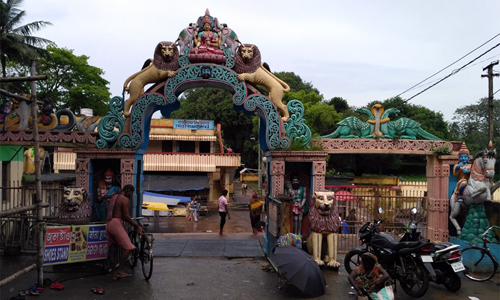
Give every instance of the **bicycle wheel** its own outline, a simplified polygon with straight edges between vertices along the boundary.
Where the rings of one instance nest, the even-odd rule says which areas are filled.
[[[152,237],[145,237],[142,242],[141,245],[141,251],[140,249],[143,274],[146,280],[148,280],[151,278],[153,269],[153,255],[152,240],[151,242]]]
[[[462,250],[462,261],[464,266],[466,270],[464,272],[466,277],[474,281],[486,281],[492,278],[497,270],[498,266],[493,259],[490,253],[485,250],[485,249],[477,247],[470,247]]]
[[[139,244],[137,240],[137,235],[135,231],[131,231],[129,235],[131,242],[136,248],[129,253],[128,260],[130,267],[133,268],[138,265],[137,264],[138,257],[139,251]]]

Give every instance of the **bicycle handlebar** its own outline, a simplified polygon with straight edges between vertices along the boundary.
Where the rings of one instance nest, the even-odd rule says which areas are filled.
[[[494,229],[500,229],[500,227],[498,226],[492,225],[494,226],[490,226],[481,236],[482,238],[487,240],[487,241],[491,243],[492,242],[488,240],[486,236],[488,233],[490,231]]]

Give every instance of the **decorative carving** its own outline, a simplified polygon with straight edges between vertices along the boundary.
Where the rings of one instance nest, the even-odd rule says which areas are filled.
[[[325,190],[325,176],[323,175],[317,175],[313,176],[313,186],[314,188],[313,192],[316,191],[320,191]]]
[[[326,161],[322,160],[324,161],[313,161],[313,175],[325,175],[326,173]]]
[[[75,144],[79,143],[86,144],[90,146],[95,145],[98,135],[97,133],[72,131],[39,131],[39,140],[42,145],[59,146],[65,147],[63,145],[70,143]],[[15,144],[19,142],[27,143],[33,141],[33,132],[30,130],[23,131],[15,130],[7,130],[4,134],[0,134],[0,141],[3,144]]]
[[[63,201],[59,204],[57,216],[58,218],[58,223],[70,225],[77,225],[88,224],[91,219],[91,214],[92,210],[89,197],[84,188],[80,187],[64,187]],[[84,240],[84,237],[79,237],[83,240]]]
[[[418,137],[429,140],[441,140],[441,139],[427,132],[421,128],[419,123],[406,117],[401,118],[395,121],[390,121],[389,115],[397,115],[400,111],[395,108],[384,109],[381,104],[375,104],[371,110],[364,108],[357,109],[356,112],[364,114],[368,117],[368,121],[364,122],[356,117],[351,116],[339,122],[339,127],[332,133],[321,138],[386,138],[393,139],[397,137],[400,139],[410,139],[414,140]]]
[[[122,159],[122,163],[121,170],[122,173],[134,173],[134,168],[135,160],[133,159]]]
[[[290,114],[290,117],[286,123],[284,123],[285,129],[288,137],[291,139],[292,143],[298,141],[300,145],[309,148],[309,144],[311,140],[311,132],[308,126],[304,123],[305,121],[303,118],[304,110],[304,106],[300,101],[296,100],[292,100],[287,103],[287,108]]]
[[[330,153],[345,153],[345,151],[354,150],[358,153],[377,153],[373,150],[390,150],[394,153],[405,153],[418,152],[421,154],[433,154],[433,149],[444,146],[450,147],[450,149],[455,149],[454,144],[450,142],[442,141],[412,140],[402,140],[380,139],[321,139],[324,150]]]

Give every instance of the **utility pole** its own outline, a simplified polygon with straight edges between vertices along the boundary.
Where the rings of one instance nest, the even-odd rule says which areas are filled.
[[[489,113],[489,121],[488,119],[489,125],[489,141],[492,142],[493,140],[493,134],[494,130],[493,125],[493,113],[494,109],[493,98],[493,77],[498,76],[500,76],[500,74],[498,73],[493,73],[493,66],[498,65],[499,61],[498,60],[491,63],[487,66],[483,68],[483,71],[488,70],[486,75],[481,75],[482,78],[485,77],[489,78],[488,79],[489,87],[488,99]]]

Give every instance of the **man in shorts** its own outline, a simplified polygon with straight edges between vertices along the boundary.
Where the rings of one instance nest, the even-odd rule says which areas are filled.
[[[106,230],[108,241],[108,248],[109,260],[113,271],[112,272],[113,280],[128,277],[133,275],[123,271],[124,266],[131,251],[137,248],[132,244],[124,227],[124,221],[125,221],[132,225],[140,236],[143,232],[143,229],[129,216],[129,198],[133,195],[135,188],[131,185],[126,185],[119,194],[114,195],[111,199],[108,208]],[[119,267],[116,267],[118,246],[124,249],[120,259]]]

